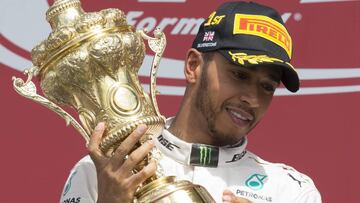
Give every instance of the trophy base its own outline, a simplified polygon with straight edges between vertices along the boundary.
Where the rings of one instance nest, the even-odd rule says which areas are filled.
[[[190,181],[183,180],[179,181],[175,181],[175,176],[168,176],[157,179],[146,185],[139,190],[135,195],[138,203],[182,203],[186,202],[199,203],[215,203],[215,201],[204,187],[197,185],[192,184]]]

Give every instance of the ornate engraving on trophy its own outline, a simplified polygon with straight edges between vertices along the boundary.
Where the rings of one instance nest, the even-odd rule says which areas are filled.
[[[139,110],[140,104],[139,106],[138,98],[134,91],[133,91],[131,87],[124,85],[120,85],[118,86],[112,86],[114,87],[110,89],[109,95],[114,99],[110,101],[110,102],[112,109],[118,113],[124,115],[131,115],[135,113]]]

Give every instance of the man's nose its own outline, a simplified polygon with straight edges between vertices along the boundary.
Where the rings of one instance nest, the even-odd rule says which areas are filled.
[[[259,91],[256,85],[252,83],[248,83],[241,88],[241,92],[239,94],[239,98],[241,102],[249,107],[253,107],[252,108],[260,106],[259,105]]]

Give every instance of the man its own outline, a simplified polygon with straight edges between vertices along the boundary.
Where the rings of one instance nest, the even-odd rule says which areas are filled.
[[[299,77],[290,63],[292,48],[292,41],[279,14],[273,9],[255,3],[234,2],[221,5],[201,26],[191,48],[187,53],[184,71],[187,84],[183,100],[177,115],[167,120],[166,128],[161,135],[130,153],[132,147],[146,130],[146,126],[140,125],[118,148],[111,157],[104,155],[99,148],[105,123],[101,123],[95,128],[88,148],[90,156],[83,158],[74,168],[64,189],[61,202],[88,202],[107,203],[118,202],[125,203],[133,201],[135,191],[140,184],[155,173],[157,164],[164,168],[166,175],[176,175],[178,179],[189,180],[206,188],[217,202],[268,202],[287,203],[291,202],[304,203],[319,203],[322,199],[311,179],[292,168],[283,164],[274,164],[263,160],[254,154],[246,150],[247,141],[246,136],[258,123],[270,105],[275,90],[281,82],[292,92],[299,90]],[[134,166],[145,157],[155,144],[164,156],[158,163],[152,162],[136,174],[131,173]],[[164,139],[176,146],[169,149],[161,143]],[[208,157],[200,156],[198,152],[206,148]]]

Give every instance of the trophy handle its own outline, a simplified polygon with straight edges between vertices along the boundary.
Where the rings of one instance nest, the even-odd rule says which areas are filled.
[[[164,121],[165,119],[160,113],[157,102],[156,98],[156,94],[159,92],[156,89],[156,77],[161,58],[165,49],[166,45],[166,40],[165,33],[161,32],[159,28],[156,28],[154,32],[154,37],[149,37],[145,32],[147,31],[142,30],[138,31],[145,40],[148,40],[148,44],[150,48],[154,53],[155,51],[155,56],[154,56],[151,69],[150,78],[151,82],[150,87],[150,94],[151,100],[156,112],[157,116],[162,117],[163,117]]]
[[[35,84],[31,81],[33,76],[36,76],[40,70],[35,66],[34,66],[26,70],[25,70],[24,74],[28,75],[27,81],[25,82],[20,78],[12,77],[13,82],[13,86],[16,92],[22,96],[32,100],[48,108],[56,113],[60,116],[66,121],[66,125],[68,126],[70,124],[78,131],[85,140],[86,141],[86,145],[88,145],[90,137],[80,124],[69,114],[56,104],[41,96],[36,93],[37,92]]]

